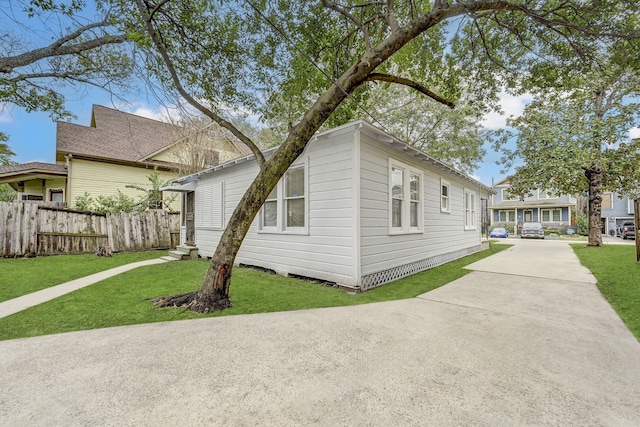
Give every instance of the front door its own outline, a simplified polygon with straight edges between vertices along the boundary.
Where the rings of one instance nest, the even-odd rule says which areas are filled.
[[[524,213],[524,222],[529,222],[533,221],[533,211],[531,210],[525,210]]]
[[[186,192],[185,215],[185,227],[186,245],[194,245],[195,241],[195,223],[194,219],[195,203],[195,192]]]

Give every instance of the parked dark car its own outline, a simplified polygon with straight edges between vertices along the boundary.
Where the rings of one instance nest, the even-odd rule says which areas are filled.
[[[521,238],[528,238],[543,239],[545,238],[544,229],[540,222],[525,222],[521,229]]]
[[[625,239],[635,239],[635,223],[631,221],[627,222],[624,222],[621,227],[622,238]]]
[[[493,238],[507,238],[509,234],[508,230],[506,228],[496,227],[490,233],[490,237]]]

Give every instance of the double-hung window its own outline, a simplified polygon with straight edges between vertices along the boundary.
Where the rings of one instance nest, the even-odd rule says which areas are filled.
[[[561,220],[561,210],[559,209],[545,209],[541,211],[542,215],[542,222],[560,222]]]
[[[441,212],[449,213],[451,212],[450,199],[450,184],[448,181],[441,179],[440,183],[441,203]]]
[[[298,234],[307,234],[308,214],[307,183],[307,163],[303,164],[290,167],[268,196],[261,210],[259,227],[261,232],[284,232]]]
[[[422,232],[423,228],[423,176],[422,171],[391,159],[389,159],[389,178],[390,194],[389,202],[390,234],[396,234]]]
[[[464,219],[465,229],[468,230],[476,229],[476,193],[472,191],[465,189],[464,192]]]

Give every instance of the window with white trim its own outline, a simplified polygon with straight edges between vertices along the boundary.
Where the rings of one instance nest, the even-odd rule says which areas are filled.
[[[517,201],[519,196],[513,195],[510,193],[508,188],[503,188],[501,191],[501,197],[502,201]]]
[[[557,199],[558,197],[558,195],[553,193],[550,193],[544,190],[540,189],[538,192],[538,199]]]
[[[628,197],[628,214],[634,215],[634,205],[635,199]]]
[[[542,222],[560,222],[561,220],[561,209],[543,209],[541,212],[542,218]]]
[[[275,229],[277,226],[277,202],[278,186],[276,185],[267,198],[262,208],[262,224],[263,228],[272,227]]]
[[[308,204],[307,193],[308,169],[306,161],[301,165],[296,165],[289,168],[271,192],[261,208],[259,226],[261,232],[287,232],[297,234],[303,234],[308,232]]]
[[[515,222],[515,211],[513,210],[499,210],[499,221],[502,222]]]
[[[451,213],[450,198],[450,184],[448,181],[441,179],[440,183],[441,205],[441,212]]]
[[[286,218],[286,228],[297,227],[305,227],[305,181],[304,177],[306,169],[302,166],[287,170],[285,174],[284,194]]]
[[[396,234],[422,232],[423,228],[423,175],[422,171],[389,158],[389,225],[391,234]]]
[[[464,189],[464,213],[465,217],[464,219],[465,229],[468,230],[476,229],[476,193],[470,190]]]

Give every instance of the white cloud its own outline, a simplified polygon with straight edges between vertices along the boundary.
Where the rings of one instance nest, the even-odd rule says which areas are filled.
[[[525,106],[532,100],[532,96],[530,95],[513,96],[502,92],[499,96],[500,100],[499,103],[503,113],[492,112],[486,115],[482,123],[485,128],[490,129],[496,129],[506,127],[506,119],[511,116],[517,117],[522,114]]]
[[[640,128],[638,127],[634,127],[629,130],[629,138],[632,139],[640,138]]]

